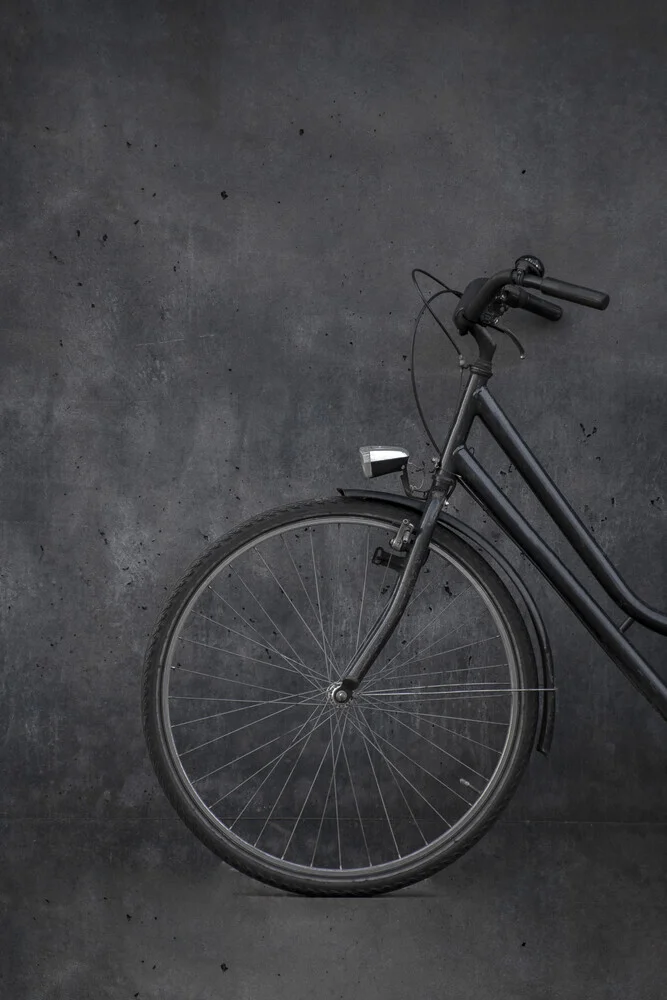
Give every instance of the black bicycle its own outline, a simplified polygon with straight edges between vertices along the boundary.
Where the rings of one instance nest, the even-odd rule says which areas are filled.
[[[544,623],[530,593],[506,558],[491,543],[446,510],[455,486],[460,483],[519,546],[635,686],[667,718],[667,687],[624,635],[634,621],[667,636],[667,617],[634,596],[507,418],[487,388],[495,347],[493,329],[514,336],[499,320],[510,306],[525,309],[553,321],[561,318],[562,309],[527,290],[605,310],[609,295],[546,277],[539,258],[521,256],[512,269],[470,282],[462,294],[446,285],[424,302],[420,317],[438,294],[459,296],[453,320],[459,332],[477,341],[477,359],[461,366],[469,372],[443,449],[438,449],[428,492],[413,489],[407,472],[408,452],[399,448],[360,448],[366,477],[400,473],[405,495],[347,488],[334,499],[316,499],[271,510],[218,539],[188,571],[163,610],[146,656],[143,684],[144,727],[151,758],[164,791],[190,830],[223,860],[256,879],[293,892],[315,895],[369,895],[401,888],[436,873],[472,846],[496,819],[517,786],[533,747],[548,752],[555,712],[552,658]],[[538,535],[474,457],[466,442],[474,419],[480,418],[569,542],[627,618],[619,628]]]

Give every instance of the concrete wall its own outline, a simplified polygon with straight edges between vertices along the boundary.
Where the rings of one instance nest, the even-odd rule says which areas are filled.
[[[664,996],[666,749],[664,723],[633,691],[555,596],[526,569],[551,629],[559,681],[559,713],[552,757],[535,759],[503,821],[468,857],[422,887],[373,902],[302,900],[267,891],[221,866],[180,824],[158,789],[143,748],[138,698],[141,657],[164,594],[209,538],[270,505],[362,484],[356,448],[372,439],[406,444],[418,459],[431,456],[409,393],[410,326],[419,306],[409,270],[421,266],[460,288],[474,276],[511,265],[518,253],[537,253],[553,275],[609,291],[612,304],[604,315],[572,306],[557,327],[522,317],[513,324],[529,350],[525,362],[503,343],[492,389],[630,583],[657,606],[666,606],[664,433],[666,369],[664,302],[666,12],[657,0],[577,4],[376,2],[246,3],[116,2],[100,5],[71,1],[4,5],[2,80],[2,489],[0,497],[3,665],[0,713],[3,753],[3,972],[7,997],[36,998],[368,997],[655,998]],[[455,357],[428,327],[416,356],[429,418],[443,428],[458,385]],[[557,535],[510,473],[507,490],[562,553]],[[478,451],[499,475],[508,462],[480,437]],[[660,666],[665,643],[639,635],[638,646]]]

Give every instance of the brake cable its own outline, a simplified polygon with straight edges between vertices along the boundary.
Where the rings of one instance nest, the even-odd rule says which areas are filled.
[[[430,303],[440,296],[446,294],[453,294],[461,298],[461,292],[451,288],[439,279],[422,269],[413,269],[412,274],[412,279],[423,301],[423,305],[415,321],[412,340],[411,355],[411,379],[412,389],[418,413],[425,431],[431,443],[437,452],[441,450],[436,443],[425,418],[418,394],[415,372],[415,350],[418,327],[424,312],[428,311],[446,335],[457,354],[461,373],[461,382],[462,384],[463,371],[466,366],[465,359],[453,338],[440,319],[432,309]],[[436,292],[427,299],[422,291],[416,278],[416,274],[423,274],[441,286],[440,290]]]
[[[423,315],[427,310],[447,337],[457,354],[461,376],[459,391],[459,403],[463,392],[463,371],[470,367],[450,333],[431,307],[431,303],[440,296],[446,294],[453,294],[461,299],[462,292],[451,288],[438,278],[422,269],[417,268],[412,270],[412,279],[423,302],[422,308],[416,318],[413,333],[411,351],[411,384],[417,410],[423,426],[433,447],[439,452],[440,448],[436,443],[426,420],[418,395],[415,370],[415,351],[417,332]],[[489,304],[480,320],[480,325],[496,330],[506,335],[514,344],[522,361],[526,356],[525,349],[514,333],[510,329],[499,323],[499,319],[509,307],[499,295]],[[441,289],[427,298],[420,287],[416,277],[420,273],[440,285]]]

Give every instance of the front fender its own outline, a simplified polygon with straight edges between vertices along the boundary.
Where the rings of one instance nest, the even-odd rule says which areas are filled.
[[[523,601],[534,632],[531,638],[536,659],[541,688],[540,719],[536,744],[537,750],[546,756],[551,746],[555,721],[556,701],[554,687],[554,675],[552,651],[542,616],[533,598],[514,567],[496,547],[474,529],[449,513],[442,513],[439,522],[468,543],[479,550],[513,585]],[[343,496],[364,500],[381,500],[406,510],[423,513],[425,501],[389,492],[338,488],[338,493]]]

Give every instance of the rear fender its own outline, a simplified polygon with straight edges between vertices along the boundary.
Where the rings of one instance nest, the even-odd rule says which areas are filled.
[[[480,552],[499,571],[499,575],[511,583],[520,596],[534,630],[529,630],[536,660],[541,688],[540,717],[535,748],[544,755],[548,755],[552,743],[556,708],[555,691],[546,689],[554,687],[554,675],[552,651],[542,616],[533,598],[514,567],[496,547],[474,529],[449,513],[443,513],[439,519],[440,523]],[[378,500],[391,504],[404,511],[424,512],[425,501],[388,492],[338,488],[338,493],[345,497],[371,501]]]

